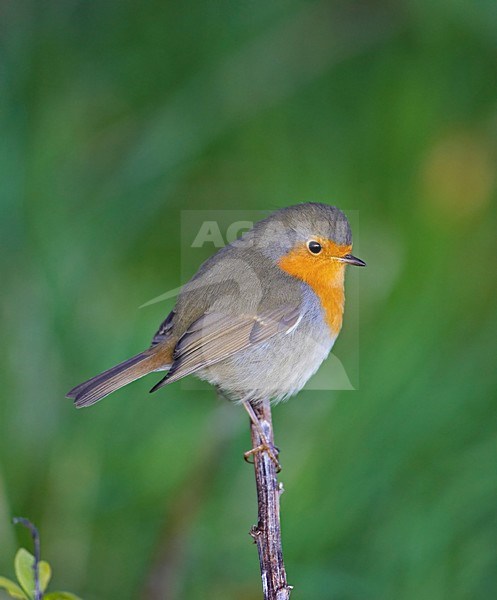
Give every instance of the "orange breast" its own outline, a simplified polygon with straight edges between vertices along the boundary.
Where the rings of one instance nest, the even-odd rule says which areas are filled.
[[[307,283],[317,295],[325,312],[325,319],[332,333],[338,335],[342,325],[344,306],[344,280],[345,264],[333,259],[333,256],[343,256],[351,251],[351,246],[338,246],[327,240],[320,240],[324,248],[320,255],[314,256],[310,254],[305,244],[296,247],[289,253],[280,259],[279,264],[280,268],[289,274]]]

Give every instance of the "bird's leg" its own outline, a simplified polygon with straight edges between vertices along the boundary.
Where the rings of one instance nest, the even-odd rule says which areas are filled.
[[[278,449],[268,441],[260,422],[250,402],[245,399],[242,403],[247,412],[259,435],[261,441],[260,445],[244,453],[244,459],[251,464],[250,457],[259,452],[266,452],[275,465],[277,472],[281,472],[281,466],[278,460]]]

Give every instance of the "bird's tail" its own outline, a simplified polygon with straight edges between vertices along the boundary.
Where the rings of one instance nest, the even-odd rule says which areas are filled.
[[[147,350],[121,363],[77,386],[68,393],[67,397],[73,399],[76,407],[79,408],[90,406],[94,404],[111,393],[132,382],[160,368],[163,369],[168,367],[159,364],[158,357],[154,351]]]

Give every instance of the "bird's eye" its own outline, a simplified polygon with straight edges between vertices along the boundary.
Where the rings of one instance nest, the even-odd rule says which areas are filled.
[[[321,244],[318,242],[314,240],[310,240],[307,244],[307,246],[310,252],[314,254],[318,254],[321,252],[322,248]]]

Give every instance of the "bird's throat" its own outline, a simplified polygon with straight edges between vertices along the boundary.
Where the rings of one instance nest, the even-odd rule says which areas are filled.
[[[344,281],[345,265],[337,261],[317,261],[313,264],[304,253],[292,252],[280,259],[279,264],[280,268],[287,273],[303,281],[309,285],[318,297],[325,314],[325,319],[333,335],[338,335],[342,326],[344,307]]]

